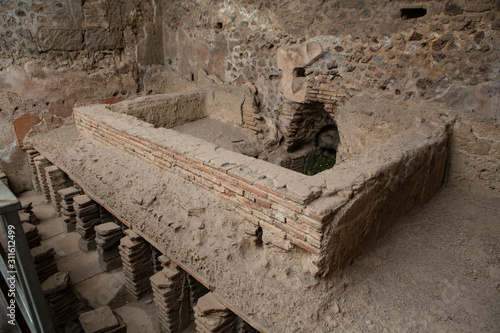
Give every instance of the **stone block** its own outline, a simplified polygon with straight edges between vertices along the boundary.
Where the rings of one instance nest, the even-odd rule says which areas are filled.
[[[285,97],[294,101],[299,102],[305,101],[306,91],[306,85],[307,81],[305,73],[302,71],[304,67],[311,64],[323,54],[323,50],[321,44],[317,42],[311,41],[297,46],[285,47],[281,47],[278,51],[278,65],[283,74],[279,86]]]
[[[95,310],[84,313],[80,315],[79,320],[85,333],[102,333],[107,332],[120,326],[118,320],[113,312],[109,306],[105,306]]]
[[[91,51],[111,50],[124,47],[123,40],[123,36],[121,31],[117,30],[101,29],[94,28],[92,29],[87,29],[84,36],[85,40],[85,48]]]
[[[100,225],[95,227],[96,232],[100,235],[102,236],[106,236],[114,234],[119,231],[121,231],[121,227],[115,223],[111,222],[107,222],[109,223],[104,223]]]
[[[60,51],[73,51],[80,50],[83,48],[82,35],[82,30],[62,29],[50,29],[43,27],[38,30],[38,44],[41,51],[57,50]]]

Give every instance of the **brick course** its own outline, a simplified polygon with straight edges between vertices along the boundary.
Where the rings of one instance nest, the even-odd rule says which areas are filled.
[[[79,130],[84,133],[104,143],[110,144],[116,147],[129,152],[151,162],[156,166],[166,171],[175,173],[184,176],[216,194],[226,198],[235,205],[235,209],[240,209],[242,203],[248,208],[249,212],[266,233],[279,234],[285,240],[287,234],[302,240],[293,244],[311,253],[317,254],[317,250],[310,250],[315,246],[306,242],[308,226],[298,220],[293,224],[285,224],[274,218],[274,211],[290,210],[299,214],[303,213],[305,200],[288,193],[278,191],[259,184],[254,184],[254,180],[244,177],[237,169],[224,170],[198,158],[184,154],[171,147],[166,147],[147,139],[99,120],[79,109],[74,109],[74,118]],[[276,244],[270,243],[283,248],[282,241]],[[276,221],[271,225],[269,221]],[[248,199],[249,194],[254,196]]]

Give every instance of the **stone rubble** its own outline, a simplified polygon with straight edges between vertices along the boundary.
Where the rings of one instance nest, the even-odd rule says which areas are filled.
[[[33,211],[33,207],[31,202],[24,204],[19,212],[19,215],[21,223],[27,222],[28,223],[35,225],[39,223],[39,219],[36,216]]]

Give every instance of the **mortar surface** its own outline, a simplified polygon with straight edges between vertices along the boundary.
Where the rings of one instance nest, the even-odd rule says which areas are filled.
[[[262,150],[261,145],[256,135],[241,127],[235,126],[218,120],[207,118],[188,123],[172,128],[173,130],[205,140],[214,144],[222,148],[249,156],[258,155]]]

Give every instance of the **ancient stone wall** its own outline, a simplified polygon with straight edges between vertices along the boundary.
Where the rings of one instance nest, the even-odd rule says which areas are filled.
[[[178,1],[176,6],[165,7],[163,31],[165,58],[169,65],[195,80],[200,69],[218,77],[221,81],[239,84],[249,81],[256,84],[264,113],[277,120],[286,139],[294,137],[293,127],[289,133],[286,123],[297,122],[296,116],[287,105],[291,102],[320,102],[333,117],[354,97],[384,100],[388,103],[429,101],[443,103],[445,109],[451,109],[457,120],[453,142],[450,180],[493,190],[498,192],[499,136],[499,62],[498,57],[500,22],[498,1],[489,0],[457,1],[328,1],[239,1],[223,2],[206,0],[190,4]]]
[[[47,112],[67,116],[76,100],[127,95],[133,92],[154,92],[152,80],[163,81],[174,71],[194,83],[208,76],[214,82],[241,85],[250,81],[257,89],[261,111],[276,122],[287,142],[296,135],[293,124],[301,123],[301,115],[294,112],[295,103],[319,102],[333,118],[356,97],[392,102],[418,103],[422,101],[439,102],[456,116],[451,148],[450,181],[499,192],[500,184],[497,176],[499,161],[499,62],[498,57],[500,21],[498,0],[415,1],[411,0],[310,1],[216,0],[180,1],[138,0],[36,1],[1,1],[0,88],[5,106],[2,113],[1,165],[19,188],[28,186],[23,180],[20,153],[16,146],[11,128],[13,120],[27,113],[37,114]],[[166,85],[177,91],[188,85],[182,79]]]
[[[67,1],[35,1],[31,0],[15,1],[7,0],[0,3],[0,168],[6,171],[11,182],[13,191],[17,192],[30,187],[25,158],[17,144],[12,126],[14,120],[28,114],[39,116],[43,114],[53,114],[64,117],[69,116],[75,101],[95,98],[122,97],[137,92],[139,73],[136,58],[136,45],[143,37],[142,23],[149,18],[152,9],[150,1],[132,0],[126,2],[113,0]]]

